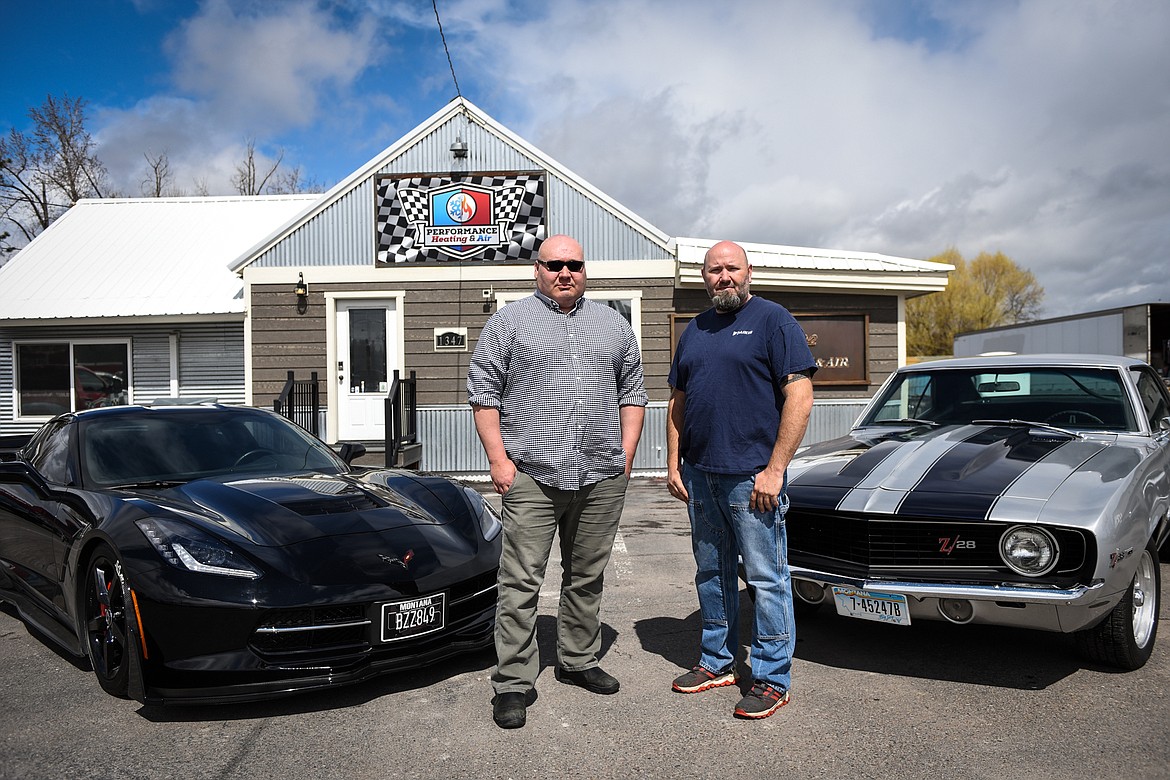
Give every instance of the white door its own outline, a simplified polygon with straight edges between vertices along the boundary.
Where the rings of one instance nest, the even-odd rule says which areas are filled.
[[[340,440],[378,441],[385,438],[385,402],[394,369],[399,367],[398,339],[393,331],[395,324],[395,300],[363,301],[338,301],[336,328],[338,362],[337,367],[338,427]]]

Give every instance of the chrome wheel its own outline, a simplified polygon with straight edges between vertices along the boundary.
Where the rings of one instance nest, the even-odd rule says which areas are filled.
[[[1141,555],[1132,586],[1132,627],[1135,644],[1140,648],[1144,648],[1151,640],[1157,621],[1158,598],[1156,590],[1157,586],[1155,570],[1156,565],[1149,551],[1145,549]]]

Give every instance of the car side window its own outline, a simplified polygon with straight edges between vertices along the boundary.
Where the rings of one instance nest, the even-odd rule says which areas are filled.
[[[30,443],[29,461],[48,482],[60,485],[76,485],[70,457],[73,427],[66,419],[51,423]]]
[[[1136,384],[1146,417],[1152,431],[1157,432],[1162,429],[1162,420],[1170,415],[1170,402],[1165,385],[1152,371],[1144,367],[1136,369],[1137,373]]]

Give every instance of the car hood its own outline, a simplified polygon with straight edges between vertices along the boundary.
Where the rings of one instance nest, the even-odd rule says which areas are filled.
[[[1132,447],[1118,444],[1116,435],[1072,437],[1038,427],[993,425],[962,425],[934,428],[858,429],[846,437],[813,446],[794,459],[789,471],[789,497],[794,507],[805,510],[827,510],[913,517],[1022,520],[1036,517],[1050,499],[1069,481],[1091,481],[1099,493],[1109,493],[1108,483],[1117,483],[1130,474],[1139,457]]]
[[[207,525],[220,535],[230,534],[258,547],[281,547],[321,538],[383,533],[391,530],[422,526],[442,526],[467,517],[467,503],[449,510],[445,505],[428,506],[384,485],[362,480],[349,475],[308,474],[295,476],[270,476],[227,481],[199,480],[163,491],[151,492],[149,500],[161,508],[173,511],[188,520]]]

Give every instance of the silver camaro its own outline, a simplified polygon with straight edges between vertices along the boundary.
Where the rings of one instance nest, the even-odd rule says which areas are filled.
[[[1094,662],[1131,670],[1141,667],[1151,655],[1157,633],[1160,586],[1159,551],[1170,536],[1170,396],[1161,377],[1147,363],[1127,358],[1087,355],[1023,355],[928,362],[901,368],[886,381],[847,436],[799,451],[789,470],[788,546],[796,609],[803,614],[830,603],[840,615],[900,625],[919,619],[1022,627],[1074,634],[1083,652]]]

